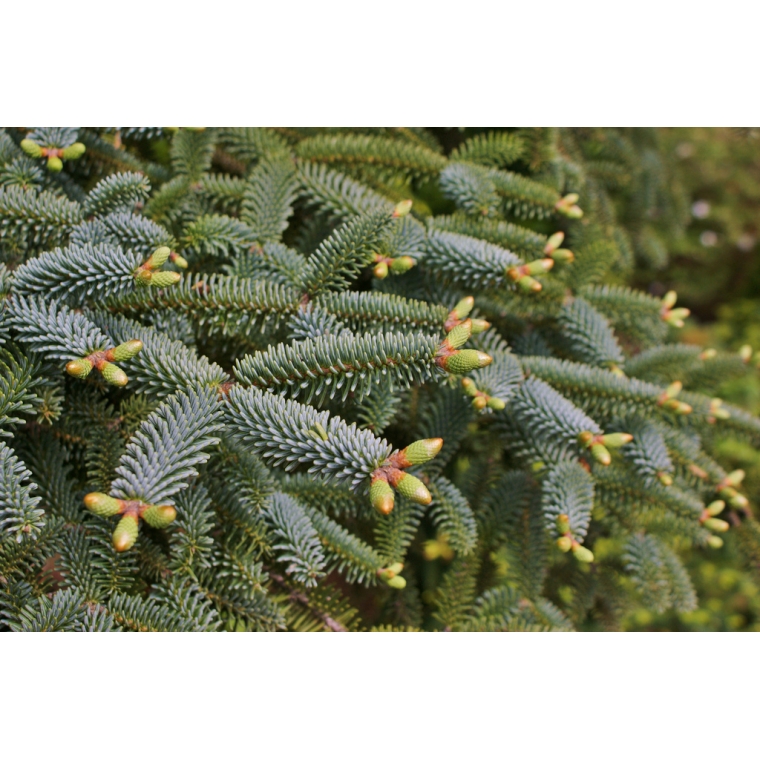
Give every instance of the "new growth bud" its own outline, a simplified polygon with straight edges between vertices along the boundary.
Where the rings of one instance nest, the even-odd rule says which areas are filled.
[[[90,373],[93,368],[93,364],[88,358],[83,358],[68,362],[65,368],[67,373],[80,379],[86,378]]]
[[[712,531],[717,532],[723,532],[728,531],[729,527],[729,523],[723,520],[718,518],[711,517],[706,519],[703,523],[704,527]]]
[[[461,320],[466,318],[469,314],[474,306],[474,298],[471,296],[467,296],[458,302],[452,311],[452,313],[456,318]]]
[[[113,545],[117,552],[122,552],[128,550],[135,544],[138,534],[138,517],[134,514],[125,514],[123,518],[119,521],[113,534]]]
[[[118,366],[107,361],[103,361],[99,368],[104,379],[110,384],[118,386],[125,386],[128,381],[127,375]]]
[[[399,452],[399,461],[409,463],[400,465],[406,467],[417,464],[421,464],[431,460],[440,452],[443,442],[443,438],[431,438],[416,441]]]
[[[750,345],[747,344],[742,346],[739,350],[739,355],[741,359],[744,363],[748,363],[752,359],[753,350]]]
[[[141,516],[145,521],[149,525],[155,528],[165,528],[175,520],[177,514],[175,508],[169,505],[163,506],[159,506],[153,505],[144,511]]]
[[[381,478],[374,478],[371,483],[370,490],[370,500],[373,507],[382,515],[388,515],[394,509],[394,493],[387,481]]]
[[[600,442],[604,445],[610,448],[620,448],[633,440],[633,435],[626,433],[612,433],[601,436]]]
[[[411,199],[401,200],[394,208],[393,217],[398,218],[408,215],[412,208],[413,202]]]
[[[130,340],[111,349],[110,352],[109,360],[118,361],[125,361],[131,359],[139,353],[143,347],[142,341],[138,340]]]
[[[550,255],[559,248],[564,240],[565,235],[563,231],[559,231],[550,236],[543,250],[544,254]]]
[[[108,517],[119,514],[123,511],[123,505],[121,501],[103,493],[95,492],[87,494],[84,498],[84,503],[87,508],[94,513],[102,517]]]
[[[573,542],[572,549],[573,553],[577,560],[586,563],[590,563],[594,561],[594,556],[592,552],[588,549],[577,542]]]
[[[483,352],[471,349],[457,351],[447,356],[439,357],[438,362],[445,370],[454,374],[463,374],[487,366],[493,362],[492,357]]]
[[[387,263],[381,260],[373,269],[373,275],[378,279],[385,279],[389,273],[389,269]]]
[[[52,172],[60,172],[63,168],[63,164],[61,159],[57,156],[52,155],[47,158],[47,169]]]
[[[457,349],[464,345],[470,337],[472,333],[472,321],[467,319],[455,327],[449,332],[445,341],[453,349]]]
[[[391,485],[402,495],[417,503],[424,505],[430,504],[432,500],[432,496],[422,481],[414,476],[395,468],[391,468],[388,472],[388,479]]]
[[[392,260],[390,267],[390,270],[395,274],[400,274],[408,271],[416,265],[416,260],[409,256],[402,256]]]
[[[62,150],[62,158],[65,160],[74,160],[80,158],[85,153],[86,149],[85,144],[78,142],[76,142]]]
[[[36,143],[32,140],[28,139],[21,140],[20,146],[25,153],[33,158],[39,158],[43,156],[42,148]]]
[[[160,271],[152,274],[152,278],[150,280],[150,285],[157,287],[168,287],[177,283],[180,281],[181,277],[180,273],[168,271]]]

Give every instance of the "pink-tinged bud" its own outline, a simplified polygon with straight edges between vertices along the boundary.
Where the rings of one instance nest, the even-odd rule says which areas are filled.
[[[563,231],[559,231],[550,236],[543,250],[544,254],[550,255],[559,248],[564,240],[565,235]]]
[[[559,514],[556,520],[556,526],[559,533],[563,535],[570,532],[570,526],[569,519],[568,515],[564,514]]]
[[[709,516],[714,517],[720,514],[724,510],[726,505],[725,501],[721,500],[715,500],[706,507],[706,511]]]
[[[447,356],[440,358],[440,364],[445,370],[454,374],[463,374],[487,366],[492,363],[493,358],[487,354],[483,352],[471,349],[464,349]]]
[[[82,358],[67,363],[65,368],[67,373],[82,380],[87,377],[93,368],[93,364],[88,358]]]
[[[594,459],[601,464],[606,466],[611,463],[611,457],[610,453],[605,446],[600,443],[595,443],[590,447],[590,451]]]
[[[85,144],[78,142],[76,142],[62,150],[62,158],[65,160],[75,160],[81,157],[85,153],[86,149]]]
[[[106,494],[97,492],[87,493],[83,500],[85,505],[89,510],[98,515],[104,517],[109,517],[123,512],[123,505],[122,501],[109,496]]]
[[[165,528],[175,520],[177,513],[175,508],[169,505],[161,506],[153,505],[143,512],[141,516],[147,524],[155,528]]]
[[[601,436],[600,441],[603,445],[612,448],[619,448],[629,443],[633,440],[633,436],[628,433],[612,433]]]
[[[28,139],[21,140],[20,146],[25,153],[33,158],[39,158],[43,156],[42,148],[36,143],[32,140]]]
[[[552,269],[554,265],[554,260],[551,258],[544,258],[535,260],[525,265],[523,271],[528,275],[540,275]]]
[[[470,319],[467,319],[452,329],[448,334],[445,342],[453,349],[457,349],[464,345],[470,337],[472,333],[472,323]]]
[[[664,309],[668,310],[672,309],[675,304],[677,300],[677,293],[673,290],[669,290],[662,299],[661,302]]]
[[[517,283],[521,290],[528,292],[538,292],[542,290],[542,286],[540,282],[531,277],[526,275],[520,278]]]
[[[559,248],[552,252],[550,255],[553,260],[557,262],[564,263],[569,263],[573,262],[575,258],[574,254],[571,250],[564,248]]]
[[[373,269],[373,275],[378,279],[384,279],[388,276],[389,272],[388,266],[386,262],[380,261]]]
[[[171,254],[170,248],[166,246],[161,246],[155,250],[143,265],[147,269],[153,270],[161,267],[169,258]]]
[[[373,507],[382,515],[388,515],[393,510],[395,498],[393,491],[389,484],[384,480],[380,478],[372,479],[370,490],[370,500]]]
[[[396,274],[400,274],[408,271],[417,264],[416,260],[409,256],[403,256],[392,260],[390,267],[391,271]]]
[[[188,269],[188,264],[187,260],[178,253],[172,252],[169,257],[169,260],[176,266],[182,269]]]
[[[556,540],[556,545],[559,550],[563,552],[568,552],[572,547],[572,539],[568,536],[563,535]]]
[[[748,344],[742,346],[739,350],[739,355],[741,359],[744,363],[748,363],[752,357],[753,351],[752,347]]]
[[[403,467],[424,463],[434,458],[441,450],[443,443],[443,438],[431,438],[416,441],[405,448],[400,453],[399,461],[406,462]]]
[[[679,328],[684,326],[684,319],[689,316],[691,312],[688,308],[677,308],[664,314],[663,318],[668,324]]]
[[[669,385],[666,390],[666,396],[669,398],[674,398],[680,393],[683,388],[683,383],[680,381],[675,381]]]
[[[112,537],[114,549],[119,552],[123,552],[133,547],[137,539],[138,533],[138,517],[134,514],[125,514],[117,525]]]
[[[478,334],[485,331],[491,327],[491,323],[489,321],[482,319],[471,319],[472,329],[472,334]]]
[[[717,352],[714,348],[709,348],[700,353],[699,358],[704,361],[713,359],[717,356]]]
[[[465,394],[471,397],[476,397],[478,393],[478,389],[474,381],[470,378],[462,378],[461,384]]]
[[[130,359],[137,355],[143,348],[143,343],[139,340],[131,340],[117,346],[110,351],[112,360],[115,361],[125,361]]]
[[[413,202],[411,199],[401,200],[394,208],[393,217],[398,218],[408,215],[412,208]]]
[[[477,411],[481,411],[486,408],[487,404],[487,397],[484,395],[480,395],[473,399],[472,404],[473,408]]]
[[[586,563],[590,563],[594,561],[594,555],[590,550],[583,546],[577,543],[573,543],[572,550],[574,555],[578,561]]]
[[[727,485],[735,488],[739,486],[743,481],[746,475],[745,471],[742,469],[738,469],[731,472],[725,477],[723,482]]]
[[[181,280],[181,276],[179,272],[162,271],[154,272],[150,281],[150,285],[161,288],[162,287],[168,287],[177,283]]]
[[[712,398],[710,404],[710,414],[717,419],[721,419],[725,420],[730,418],[730,414],[727,410],[722,407],[723,401],[719,398]]]
[[[110,384],[118,386],[125,386],[128,381],[127,375],[116,365],[106,361],[104,361],[99,368],[104,379]]]
[[[459,301],[454,308],[452,312],[456,318],[461,320],[466,318],[469,314],[474,306],[474,298],[471,296],[467,296]]]
[[[424,505],[430,504],[432,500],[432,496],[422,481],[414,476],[400,470],[391,469],[388,474],[390,484],[402,495],[414,502]]]

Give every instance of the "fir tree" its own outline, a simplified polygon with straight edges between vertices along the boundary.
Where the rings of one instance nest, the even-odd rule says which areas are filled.
[[[748,356],[705,351],[676,342],[687,313],[672,291],[660,299],[620,284],[636,260],[661,261],[664,236],[684,226],[683,204],[650,132],[621,130],[223,129],[8,129],[0,132],[0,434],[0,626],[13,631],[42,630],[566,630],[597,626],[614,628],[632,605],[685,612],[699,604],[681,556],[686,549],[703,555],[735,539],[752,563],[760,553],[760,532],[741,488],[742,471],[725,471],[715,450],[719,435],[760,443],[760,419],[713,396],[720,381],[754,371]]]

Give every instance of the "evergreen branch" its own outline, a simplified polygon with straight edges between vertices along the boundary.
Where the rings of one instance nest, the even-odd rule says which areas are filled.
[[[582,298],[575,298],[570,303],[566,303],[559,312],[558,320],[563,341],[563,348],[577,360],[595,366],[617,367],[623,364],[624,358],[622,351],[608,321],[586,301]]]
[[[75,226],[81,222],[83,214],[79,204],[58,197],[45,189],[39,193],[32,189],[26,190],[14,187],[0,188],[0,239],[3,243],[14,242],[23,249],[34,247],[44,248],[62,243]]]
[[[225,258],[247,250],[256,242],[257,236],[248,225],[237,219],[221,215],[201,216],[186,227],[183,243],[188,252],[200,256],[208,256]]]
[[[9,321],[18,333],[18,339],[36,353],[43,354],[46,359],[74,360],[108,348],[108,340],[95,324],[81,314],[75,312],[65,306],[60,306],[55,302],[48,303],[39,296],[26,297],[15,293],[8,306]]]
[[[112,310],[139,313],[161,309],[171,309],[188,314],[198,321],[200,325],[223,333],[245,337],[261,330],[270,320],[276,325],[281,318],[292,315],[300,306],[300,296],[296,290],[264,281],[215,274],[187,277],[170,289],[143,289],[120,299],[112,299],[105,304]]]
[[[438,476],[431,481],[429,488],[433,497],[433,501],[430,514],[433,521],[441,533],[447,537],[447,541],[456,552],[463,555],[469,554],[474,548],[477,540],[477,530],[475,518],[467,501],[456,486],[444,477]]]
[[[139,501],[150,505],[175,503],[170,497],[187,486],[187,479],[198,475],[195,465],[205,462],[209,455],[204,449],[219,442],[213,433],[222,427],[218,422],[221,410],[213,392],[206,389],[196,392],[191,390],[187,394],[181,391],[167,399],[140,427],[131,439],[116,471],[117,477],[112,484],[111,493],[116,498]]]
[[[235,374],[240,382],[262,389],[278,389],[293,385],[299,390],[308,389],[307,403],[315,395],[325,395],[329,390],[331,399],[338,391],[343,401],[351,393],[362,399],[382,377],[390,376],[401,387],[445,377],[445,373],[435,362],[440,343],[438,339],[420,334],[408,336],[398,333],[388,333],[359,337],[345,332],[339,335],[328,335],[297,342],[290,346],[281,343],[266,350],[247,355],[235,364]]]
[[[523,140],[518,133],[489,132],[488,133],[475,135],[460,145],[452,152],[450,157],[452,161],[464,161],[498,168],[507,166],[520,159],[525,149]]]
[[[271,504],[265,513],[269,522],[272,524],[274,533],[280,540],[271,547],[277,552],[278,561],[289,564],[285,572],[293,577],[296,581],[308,587],[316,585],[318,579],[324,574],[325,560],[319,537],[305,508],[286,494],[278,492],[273,495]]]
[[[83,246],[71,245],[67,248],[45,253],[27,262],[16,271],[13,284],[14,292],[25,296],[48,295],[80,305],[85,300],[91,298],[118,297],[134,291],[136,286],[135,271],[143,262],[142,254],[132,251],[123,251],[121,247],[108,243],[92,244],[86,242]]]
[[[22,423],[23,419],[14,415],[32,412],[35,396],[31,389],[39,384],[38,374],[40,367],[37,361],[24,355],[13,346],[10,351],[5,349],[0,349],[0,436],[11,436],[9,432],[3,428],[14,426]]]
[[[238,438],[244,446],[249,446],[266,459],[271,459],[273,464],[291,470],[300,464],[309,464],[309,473],[319,473],[325,480],[348,481],[355,490],[362,486],[367,487],[370,474],[390,456],[393,448],[367,431],[357,429],[356,424],[348,425],[338,417],[330,418],[327,412],[318,412],[311,407],[252,388],[233,387],[229,394],[225,417],[230,432]],[[325,431],[326,439],[314,431],[320,427]]]
[[[336,570],[350,583],[358,583],[369,586],[377,583],[378,573],[384,566],[383,560],[377,552],[365,543],[320,511],[310,508],[308,514],[326,553],[328,572]]]
[[[515,255],[508,251],[481,240],[454,233],[431,231],[427,240],[424,266],[467,288],[498,287],[508,283],[507,270],[520,265],[521,261]]]
[[[112,174],[103,179],[89,192],[84,207],[84,215],[101,217],[114,212],[131,212],[137,204],[147,200],[150,190],[149,180],[144,175],[131,172]]]
[[[265,159],[249,174],[241,212],[241,219],[252,228],[257,240],[261,243],[279,240],[283,231],[288,227],[288,220],[293,212],[293,204],[297,196],[297,188],[293,163],[289,160],[273,160]]]
[[[322,242],[316,251],[309,259],[303,278],[303,286],[311,298],[327,290],[340,290],[346,288],[362,269],[373,262],[373,256],[380,243],[381,236],[389,227],[392,221],[392,215],[384,213],[377,213],[350,220]]]
[[[306,199],[332,219],[345,221],[354,216],[380,212],[393,213],[394,203],[356,180],[324,165],[301,160],[297,165],[297,178],[302,188],[302,192]]]
[[[138,254],[144,259],[151,255],[157,248],[163,247],[176,248],[176,241],[166,229],[147,218],[126,212],[115,212],[100,219],[93,219],[82,223],[73,229],[70,238],[70,246],[82,247],[89,243],[95,246],[102,243],[111,243]]]
[[[447,161],[443,156],[425,147],[377,136],[351,135],[319,135],[302,140],[296,147],[296,152],[300,158],[340,167],[369,167],[380,171],[382,177],[401,176],[407,178],[433,177],[446,166]]]
[[[20,544],[27,534],[37,534],[44,523],[42,519],[44,511],[38,506],[41,500],[39,496],[32,496],[31,492],[37,488],[35,483],[21,484],[31,477],[31,473],[8,446],[0,440],[0,529],[6,536],[14,538]]]
[[[429,229],[458,234],[481,239],[507,250],[528,261],[540,258],[546,255],[544,251],[548,241],[548,236],[536,232],[532,230],[507,221],[461,214],[431,217],[426,220]]]

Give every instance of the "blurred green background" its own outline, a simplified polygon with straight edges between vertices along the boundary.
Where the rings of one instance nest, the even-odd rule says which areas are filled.
[[[753,348],[752,365],[760,360],[760,128],[675,128],[657,130],[657,137],[673,189],[677,190],[689,212],[688,224],[665,235],[667,256],[637,257],[633,283],[658,296],[673,288],[678,292],[678,303],[693,311],[679,337],[685,342],[734,351],[747,344]],[[749,563],[731,530],[721,550],[695,550],[687,562],[700,599],[699,609],[692,613],[655,615],[642,609],[631,612],[624,621],[626,630],[678,630],[711,631],[760,630],[760,557]],[[747,470],[746,491],[757,517],[760,506],[760,451],[742,443],[725,441],[719,445],[725,464]],[[743,378],[726,382],[717,394],[760,415],[760,370]]]

